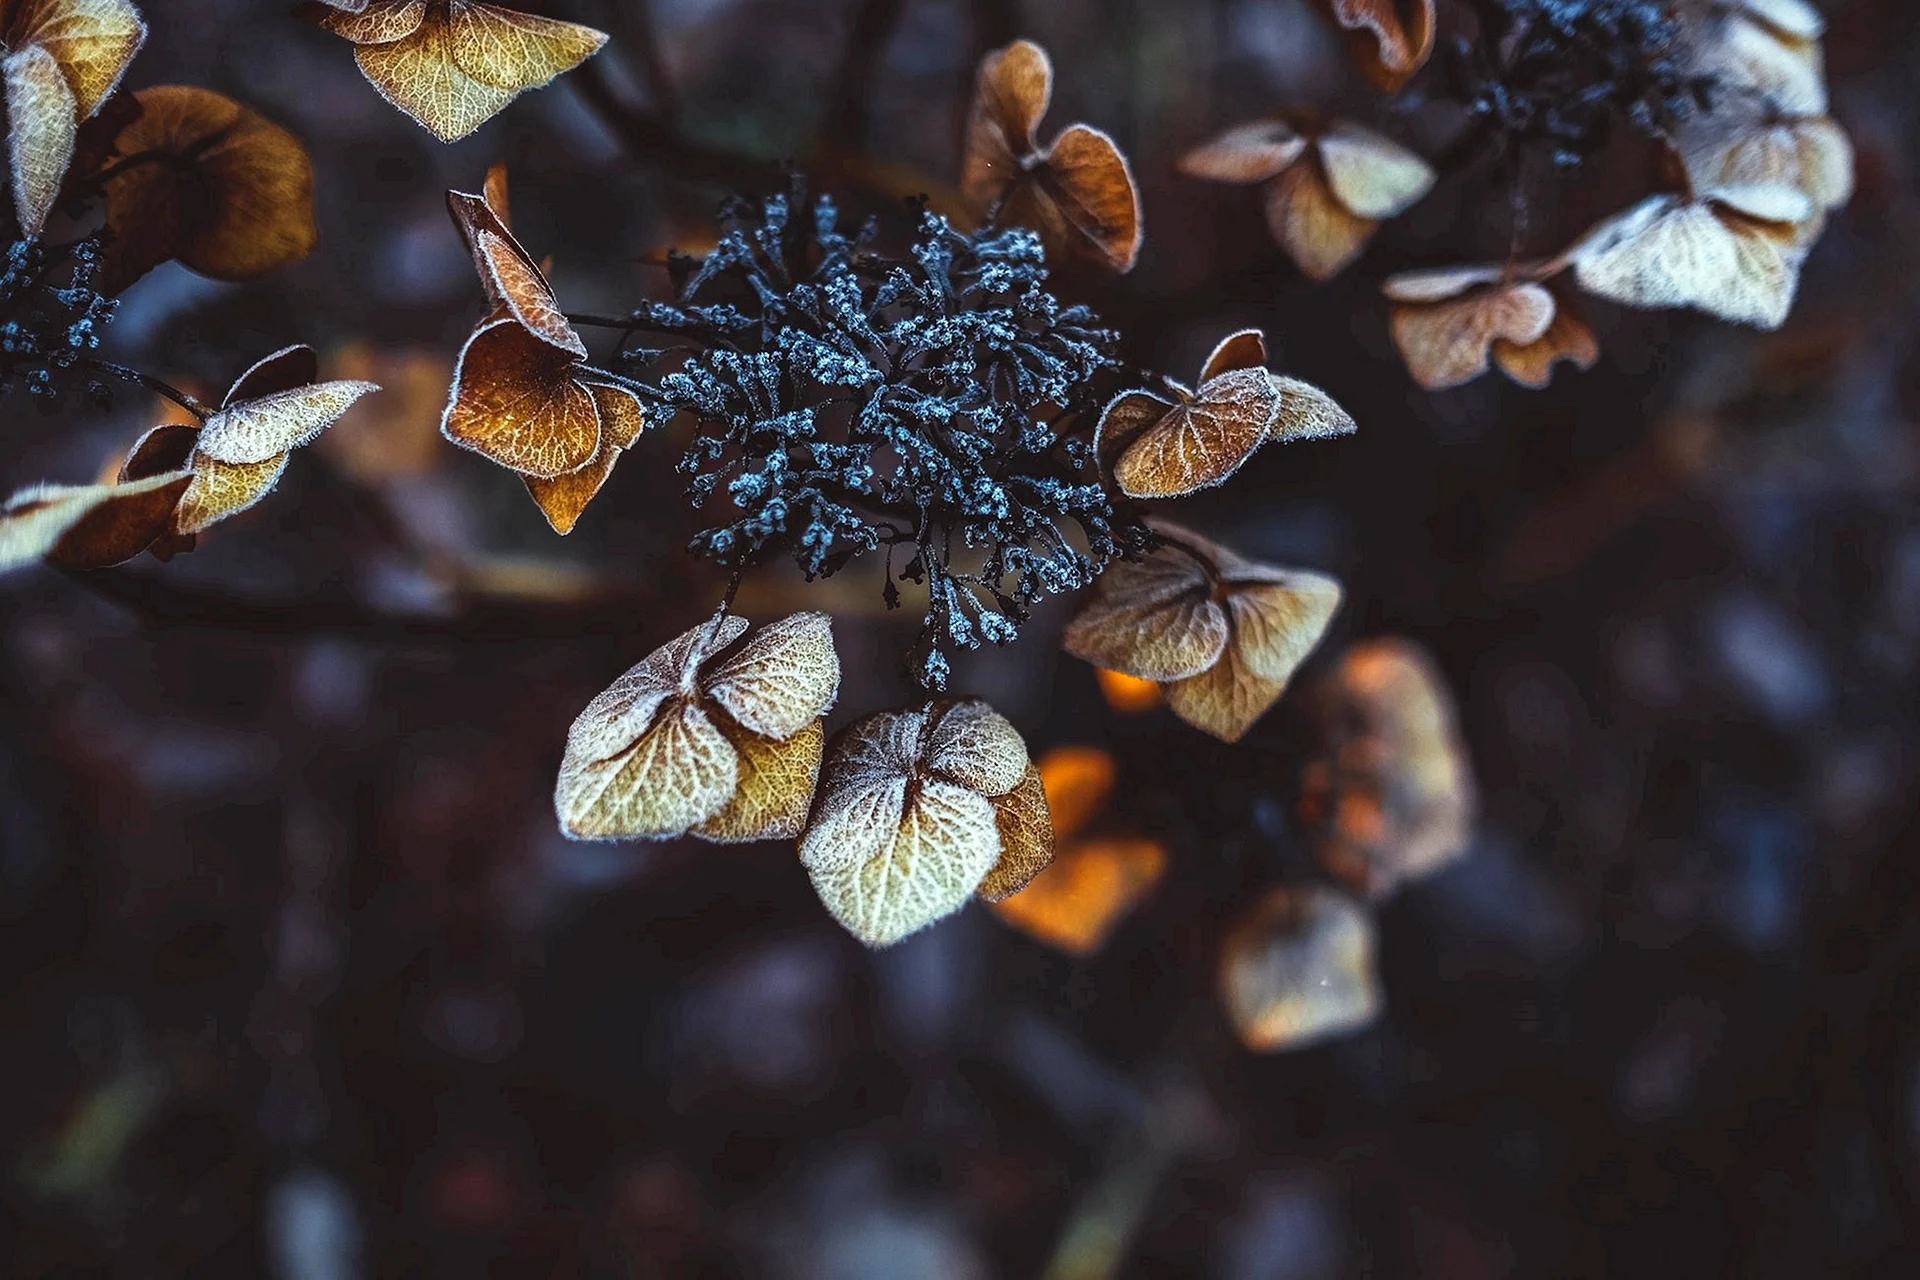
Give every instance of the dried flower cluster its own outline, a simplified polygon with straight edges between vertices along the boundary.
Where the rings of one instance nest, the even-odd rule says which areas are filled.
[[[96,288],[102,250],[97,234],[59,247],[49,247],[37,239],[20,239],[8,246],[0,282],[0,364],[0,388],[19,386],[51,403],[59,402],[71,384],[70,372],[99,346],[102,331],[112,317],[115,303]],[[87,378],[83,389],[98,399],[107,393],[106,381],[97,376]]]

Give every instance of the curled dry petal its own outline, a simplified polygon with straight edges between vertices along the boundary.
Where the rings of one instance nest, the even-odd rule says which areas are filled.
[[[1265,188],[1265,215],[1271,235],[1308,277],[1316,281],[1330,280],[1360,255],[1380,224],[1377,220],[1355,214],[1335,197],[1320,166],[1316,162],[1293,165]]]
[[[1555,367],[1564,361],[1582,370],[1593,368],[1600,355],[1598,343],[1592,330],[1563,297],[1556,296],[1556,309],[1553,321],[1542,335],[1532,343],[1520,344],[1497,338],[1492,345],[1493,361],[1516,383],[1534,390],[1542,389],[1550,384]]]
[[[1347,121],[1336,121],[1313,140],[1332,193],[1350,212],[1380,222],[1405,212],[1429,192],[1437,179],[1434,171],[1421,156],[1382,135]]]
[[[1219,342],[1204,362],[1200,378],[1202,385],[1223,374],[1241,369],[1263,369],[1268,362],[1268,352],[1263,333],[1258,329],[1244,329],[1230,334]]]
[[[1335,891],[1321,886],[1307,885],[1272,888],[1232,927],[1224,943],[1219,967],[1219,989],[1223,1006],[1243,1045],[1256,1052],[1274,1052],[1300,1048],[1365,1027],[1379,1016],[1383,1000],[1375,969],[1375,927],[1367,910]]]
[[[1847,134],[1831,119],[1819,117],[1770,121],[1728,118],[1726,112],[1689,119],[1680,137],[1680,151],[1689,179],[1696,190],[1723,192],[1785,187],[1806,197],[1816,208],[1832,210],[1841,207],[1851,198],[1854,184],[1854,152]]]
[[[310,443],[366,394],[380,389],[376,384],[352,379],[308,384],[250,399],[231,401],[206,420],[197,443],[199,452],[216,461],[233,464],[260,463]]]
[[[1162,683],[1201,673],[1217,663],[1230,637],[1226,613],[1213,598],[1211,576],[1202,560],[1171,546],[1160,546],[1137,561],[1112,564],[1095,582],[1064,632],[1064,650],[1102,668]]]
[[[318,24],[354,43],[357,65],[383,97],[443,141],[450,142],[471,133],[523,91],[544,85],[598,51],[608,37],[592,28],[468,0],[423,3],[419,0],[373,0],[355,13],[324,6],[305,6],[303,13]]]
[[[1542,285],[1531,281],[1517,280],[1469,288],[1464,294],[1432,301],[1396,301],[1391,314],[1391,333],[1415,381],[1428,390],[1450,388],[1474,380],[1488,371],[1494,344],[1502,341],[1524,348],[1543,338],[1556,317],[1556,298]],[[1394,296],[1396,281],[1406,282],[1403,276],[1387,281],[1388,296]],[[1418,282],[1405,291],[1420,292]]]
[[[30,45],[9,54],[0,63],[0,77],[4,77],[11,180],[16,215],[25,234],[39,234],[63,183],[74,153],[78,129],[78,109],[73,93],[52,55],[40,45]]]
[[[117,484],[78,486],[42,484],[15,493],[0,510],[0,571],[10,570],[42,558],[66,568],[87,569],[106,567],[132,558],[166,533],[173,509],[193,477],[185,471],[174,470]]]
[[[107,225],[114,231],[102,269],[103,290],[115,293],[171,258],[203,275],[222,280],[249,279],[308,255],[317,239],[313,216],[313,169],[305,148],[291,133],[253,110],[216,92],[188,86],[159,86],[134,92],[141,111],[119,133],[113,149],[121,161],[105,184]]]
[[[1194,396],[1174,405],[1126,447],[1113,473],[1123,492],[1133,497],[1162,498],[1182,496],[1222,483],[1238,470],[1266,440],[1268,428],[1279,408],[1279,394],[1265,369],[1235,369],[1205,382]]]
[[[824,614],[800,614],[767,627],[715,669],[708,668],[748,631],[746,621],[725,614],[691,629],[654,651],[588,704],[571,726],[554,795],[562,832],[579,839],[655,839],[691,834],[722,843],[797,836],[813,799],[825,739],[821,718],[838,689],[839,669]]]
[[[1215,182],[1242,184],[1258,183],[1274,178],[1300,158],[1307,151],[1308,140],[1290,124],[1283,120],[1269,119],[1235,126],[1182,156],[1176,166],[1186,176]]]
[[[1315,689],[1311,700],[1322,738],[1302,777],[1300,810],[1319,862],[1357,893],[1379,899],[1407,881],[1433,873],[1465,852],[1472,834],[1476,801],[1471,765],[1459,735],[1451,695],[1431,658],[1410,642],[1390,638],[1353,646]]]
[[[642,433],[646,423],[637,397],[625,388],[582,382],[593,399],[601,424],[600,443],[593,457],[580,469],[551,478],[523,474],[523,481],[552,528],[561,535],[567,535],[610,476],[617,461]]]
[[[1035,794],[1025,747],[1009,723],[977,699],[935,701],[916,711],[878,713],[854,722],[836,736],[823,769],[820,793],[798,848],[823,904],[846,928],[871,946],[885,946],[959,909],[1001,867],[989,889],[1010,892],[1039,869],[1051,853],[1050,826],[1045,825],[1044,793]]]
[[[984,56],[976,72],[974,99],[967,126],[967,143],[961,178],[962,195],[974,209],[984,211],[1023,176],[1026,159],[1038,153],[1037,129],[1051,101],[1052,64],[1044,49],[1030,41],[1020,40]]]
[[[1791,306],[1804,253],[1803,242],[1793,223],[1752,217],[1713,199],[1688,200],[1674,195],[1656,195],[1595,228],[1570,254],[1579,283],[1587,291],[1630,306],[1646,308],[1694,307],[1725,319],[1771,329],[1781,325]]]
[[[1356,433],[1359,426],[1351,415],[1324,391],[1300,380],[1275,374],[1271,378],[1280,403],[1268,433],[1268,442],[1283,443],[1314,439],[1327,439]]]
[[[548,479],[583,468],[601,447],[600,413],[591,389],[576,378],[580,363],[567,352],[540,339],[509,315],[485,321],[469,338],[456,365],[452,394],[442,420],[442,433],[453,442],[525,475]]]
[[[1396,92],[1427,62],[1434,46],[1437,28],[1435,0],[1313,0],[1314,7],[1346,33],[1353,62],[1369,80],[1386,93]]]
[[[450,190],[447,194],[449,212],[473,256],[477,270],[493,307],[507,309],[520,324],[538,337],[582,359],[588,354],[581,339],[558,305],[544,273],[508,229],[503,214],[496,210],[488,198]]]

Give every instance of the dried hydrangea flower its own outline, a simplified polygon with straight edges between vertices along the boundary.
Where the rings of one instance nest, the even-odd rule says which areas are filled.
[[[1035,763],[1046,795],[1055,848],[1052,861],[1020,890],[991,902],[991,909],[1005,922],[1045,944],[1083,957],[1099,950],[1121,918],[1149,892],[1165,871],[1166,849],[1156,840],[1123,832],[1088,832],[1109,802],[1118,771],[1112,755],[1092,746],[1067,746],[1050,750]]]
[[[1312,0],[1313,7],[1345,33],[1352,61],[1375,86],[1388,93],[1396,92],[1428,61],[1434,47],[1437,28],[1435,0]]]
[[[1256,1052],[1277,1052],[1301,1048],[1366,1027],[1378,1017],[1384,1003],[1375,967],[1376,933],[1372,917],[1363,907],[1328,887],[1310,885],[1275,887],[1254,903],[1228,932],[1221,953],[1218,981],[1221,1003],[1244,1046]]]
[[[16,492],[0,509],[0,573],[42,559],[64,568],[83,569],[103,568],[132,558],[166,534],[175,506],[194,477],[186,471],[177,470],[120,483],[79,486],[40,484]]]
[[[1225,482],[1265,443],[1339,436],[1357,430],[1352,418],[1320,389],[1266,370],[1267,351],[1262,333],[1249,328],[1224,338],[1206,360],[1195,391],[1167,380],[1172,399],[1143,389],[1123,393],[1108,403],[1096,430],[1096,454],[1110,467],[1122,492],[1139,499],[1180,497]]]
[[[1758,96],[1773,110],[1800,116],[1823,116],[1829,107],[1821,42],[1825,24],[1818,10],[1805,0],[1689,0],[1684,9],[1688,12],[1695,69],[1721,90]]]
[[[58,195],[74,155],[80,123],[98,112],[146,38],[147,26],[128,0],[17,0],[0,11],[0,79],[4,79],[11,177],[15,210],[23,235],[38,236]]]
[[[1309,698],[1323,735],[1302,775],[1300,810],[1318,860],[1326,870],[1363,896],[1379,899],[1407,881],[1432,874],[1466,852],[1474,830],[1476,792],[1471,764],[1459,732],[1451,694],[1431,657],[1409,641],[1389,638],[1365,642],[1346,650]]]
[[[1753,193],[1782,187],[1805,196],[1815,208],[1831,211],[1848,203],[1854,188],[1854,152],[1846,131],[1828,117],[1802,117],[1743,112],[1731,108],[1691,119],[1680,131],[1675,143],[1691,185],[1698,190]]]
[[[1163,543],[1139,560],[1116,563],[1099,579],[1066,629],[1062,644],[1066,651],[1102,667],[1161,683],[1174,714],[1223,741],[1237,742],[1284,691],[1294,672],[1322,639],[1341,600],[1340,584],[1323,574],[1254,563],[1179,527],[1158,520],[1151,524]]]
[[[961,183],[963,196],[978,217],[997,212],[999,221],[1033,228],[1053,252],[1079,252],[1120,273],[1132,269],[1144,238],[1138,193],[1124,155],[1105,132],[1084,124],[1071,124],[1043,147],[1035,135],[1051,99],[1053,68],[1045,49],[1024,39],[988,54],[979,65],[967,128]]]
[[[357,66],[384,98],[446,143],[473,132],[524,91],[544,85],[598,51],[608,36],[590,27],[469,0],[329,0],[301,5],[302,15],[354,44]]]
[[[574,839],[661,839],[689,834],[721,843],[783,838],[799,835],[812,801],[824,742],[823,717],[838,694],[840,671],[827,615],[803,611],[765,626],[729,655],[728,650],[748,632],[747,620],[727,614],[698,625],[651,653],[587,705],[570,729],[554,794],[561,831]]]
[[[1494,363],[1521,385],[1538,388],[1550,383],[1554,366],[1563,360],[1585,370],[1597,362],[1599,351],[1593,332],[1546,280],[1562,263],[1531,267],[1509,264],[1421,270],[1397,274],[1384,282],[1383,291],[1392,302],[1390,325],[1392,336],[1416,383],[1431,391],[1462,385],[1484,375]]]
[[[1053,843],[1046,794],[1022,740],[1011,724],[978,698],[931,701],[920,709],[870,714],[837,734],[822,773],[819,793],[798,852],[823,903],[840,923],[869,946],[886,946],[958,910],[974,895],[1002,896],[1019,890],[1052,859]]]
[[[1322,122],[1300,116],[1260,121],[1231,129],[1180,158],[1178,168],[1189,176],[1217,182],[1264,185],[1266,218],[1275,240],[1312,280],[1327,281],[1358,257],[1383,221],[1407,211],[1432,188],[1436,175],[1420,156],[1379,134],[1347,121]]]

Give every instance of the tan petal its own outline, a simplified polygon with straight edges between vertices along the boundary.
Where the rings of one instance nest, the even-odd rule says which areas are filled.
[[[593,394],[574,380],[575,360],[567,353],[539,339],[510,316],[487,321],[474,331],[460,355],[450,400],[442,420],[442,433],[450,440],[525,475],[550,478],[576,470],[592,460],[600,446],[600,414]]]
[[[1550,384],[1555,366],[1563,360],[1582,370],[1591,369],[1600,356],[1598,343],[1590,327],[1563,302],[1559,302],[1553,322],[1542,336],[1531,343],[1522,345],[1496,339],[1492,347],[1494,362],[1516,383],[1534,389],[1542,389]]]
[[[255,462],[227,463],[207,456],[196,449],[190,460],[193,478],[174,511],[172,533],[189,536],[250,508],[271,492],[287,465],[290,455],[283,453]]]
[[[930,707],[921,745],[921,758],[927,768],[953,782],[988,797],[1003,796],[1020,784],[1030,764],[1025,743],[1013,725],[983,700],[970,698],[936,702]]]
[[[838,694],[841,673],[831,631],[831,618],[823,612],[800,612],[761,628],[741,649],[706,674],[702,682],[704,694],[751,732],[777,740],[796,734],[826,713]]]
[[[303,386],[258,398],[231,403],[207,419],[199,435],[198,451],[215,461],[240,464],[261,463],[311,442],[365,394],[380,390],[375,384],[358,381],[331,381]]]
[[[724,723],[720,724],[739,756],[739,780],[733,796],[716,815],[691,829],[693,834],[722,844],[798,837],[805,828],[820,769],[825,738],[824,723],[817,720],[783,740],[766,738]]]
[[[453,52],[463,72],[480,82],[516,93],[546,84],[596,53],[608,40],[607,34],[583,25],[534,15],[469,0],[450,5],[450,29]]]
[[[1324,391],[1307,383],[1288,377],[1272,375],[1272,381],[1279,398],[1279,407],[1269,428],[1269,441],[1283,443],[1314,439],[1327,439],[1356,433],[1358,423]]]
[[[447,197],[450,214],[469,248],[492,305],[505,308],[534,335],[582,359],[587,355],[585,345],[559,306],[546,277],[483,197],[449,190]]]
[[[1803,194],[1815,207],[1834,210],[1850,200],[1854,183],[1854,155],[1850,139],[1836,123],[1824,117],[1766,123],[1704,115],[1683,130],[1681,151],[1691,183],[1697,190],[1714,191],[1747,188],[1785,187]]]
[[[451,142],[468,135],[511,102],[519,90],[500,87],[475,78],[459,65],[448,18],[430,6],[417,30],[406,37],[386,43],[357,45],[354,53],[358,67],[383,98],[435,135],[441,142]]]
[[[1119,561],[1100,575],[1064,632],[1063,649],[1098,666],[1142,678],[1164,681],[1189,676],[1215,665],[1229,638],[1226,612],[1212,598],[1212,581],[1205,569],[1186,551],[1162,545],[1136,561]]]
[[[973,895],[1002,853],[992,802],[968,789],[931,778],[918,787],[881,853],[849,859],[839,855],[830,861],[808,858],[808,849],[817,843],[818,825],[811,825],[802,840],[801,855],[817,892],[828,911],[859,939],[873,947],[888,945],[959,910]]]
[[[1334,197],[1317,162],[1292,165],[1266,188],[1265,212],[1271,234],[1307,276],[1316,281],[1329,280],[1360,255],[1380,223],[1353,213]]]
[[[79,108],[72,91],[53,55],[40,45],[31,44],[10,54],[0,64],[0,75],[4,80],[9,136],[10,167],[16,214],[26,235],[38,235],[57,197],[73,157],[78,128]]]
[[[1116,395],[1105,407],[1096,428],[1094,442],[1095,454],[1104,470],[1111,471],[1125,449],[1150,426],[1165,417],[1174,407],[1174,402],[1145,391],[1135,390]]]
[[[824,765],[823,789],[837,789],[844,785],[906,778],[919,766],[928,717],[927,707],[913,710],[872,713],[847,725],[835,738]]]
[[[619,449],[630,448],[647,427],[643,410],[637,395],[626,388],[594,382],[584,375],[580,381],[588,387],[596,402],[599,413],[603,438]]]
[[[1257,329],[1244,329],[1229,335],[1218,343],[1205,362],[1200,377],[1202,386],[1223,374],[1233,371],[1263,368],[1269,358],[1263,333]]]
[[[43,558],[67,568],[86,569],[105,567],[132,558],[166,532],[172,510],[192,479],[188,473],[172,471],[120,484],[83,486],[37,485],[15,494],[0,511],[0,572]]]
[[[962,196],[977,215],[982,215],[1024,174],[1023,160],[1037,153],[1036,130],[1050,103],[1052,66],[1044,48],[1022,39],[986,55],[979,64],[967,126],[961,182]]]
[[[1434,46],[1437,28],[1435,0],[1313,0],[1314,7],[1348,33],[1349,51],[1356,66],[1380,89],[1389,93],[1397,92],[1427,61]]]
[[[316,381],[318,372],[318,357],[312,348],[303,344],[294,344],[273,353],[257,362],[236,379],[222,401],[223,407],[304,387]]]
[[[1555,300],[1545,288],[1530,282],[1479,288],[1457,298],[1431,303],[1398,303],[1392,308],[1391,333],[1415,381],[1428,390],[1455,388],[1488,372],[1491,346],[1499,339],[1522,346],[1538,341],[1552,323],[1556,310]]]
[[[588,703],[570,727],[566,744],[566,758],[584,763],[607,759],[631,745],[653,724],[656,715],[669,696],[677,694],[691,699],[698,692],[694,681],[700,666],[716,653],[733,644],[749,627],[745,619],[729,615],[697,624],[649,654]]]
[[[570,752],[563,761],[556,786],[555,805],[563,833],[575,839],[656,839],[682,835],[721,812],[735,793],[739,779],[739,754],[699,706],[682,696],[668,702],[637,743],[605,760],[581,760]]]
[[[1279,392],[1265,368],[1246,368],[1229,371],[1204,383],[1192,399],[1179,405],[1144,430],[1126,450],[1114,470],[1122,491],[1136,498],[1165,498],[1183,496],[1221,483],[1235,473],[1265,441],[1280,402]]]
[[[1817,40],[1800,38],[1749,15],[1736,13],[1730,16],[1702,42],[1698,70],[1717,79],[1722,90],[1744,90],[1764,97],[1772,108],[1791,116],[1821,116],[1828,111],[1823,52]]]
[[[1233,635],[1229,645],[1248,669],[1265,679],[1285,684],[1322,640],[1344,597],[1340,583],[1331,577],[1306,570],[1263,568],[1269,580],[1233,582],[1227,601]]]
[[[1144,235],[1138,190],[1125,157],[1107,134],[1090,126],[1074,124],[1062,131],[1048,150],[1044,165],[1034,174],[1034,182],[1058,212],[1060,218],[1080,236],[1078,244],[1111,269],[1123,273],[1133,269]]]
[[[1419,304],[1439,302],[1457,298],[1475,288],[1499,282],[1509,273],[1505,265],[1489,264],[1412,270],[1391,275],[1382,284],[1382,293],[1394,302]]]
[[[1800,257],[1791,228],[1749,219],[1703,202],[1688,202],[1671,195],[1657,195],[1595,228],[1571,254],[1581,288],[1626,305],[1646,308],[1693,307],[1727,319],[1777,329],[1789,311],[1797,284]]]
[[[1365,1027],[1380,1015],[1383,1000],[1375,969],[1375,931],[1372,918],[1361,906],[1332,890],[1315,885],[1270,889],[1231,929],[1222,948],[1218,983],[1223,1006],[1243,1045],[1257,1053],[1297,1049]]]
[[[1001,845],[1001,854],[976,891],[981,899],[992,902],[1022,891],[1054,858],[1054,828],[1049,818],[1047,793],[1038,770],[1030,765],[1017,786],[992,801]]]
[[[1186,153],[1178,162],[1178,170],[1187,176],[1216,182],[1246,184],[1261,182],[1276,176],[1297,160],[1306,151],[1307,140],[1290,125],[1280,120],[1264,120],[1236,126],[1207,143]]]
[[[1003,921],[1045,944],[1077,956],[1092,955],[1102,947],[1116,924],[1148,893],[1164,874],[1167,853],[1158,842],[1138,837],[1103,837],[1066,846],[1023,890],[990,906]]]
[[[111,93],[143,43],[148,28],[129,0],[21,0],[10,22],[18,48],[30,44],[44,48],[57,61],[74,95],[80,119],[93,115]]]
[[[399,40],[416,32],[425,20],[427,12],[427,0],[371,0],[355,9],[348,9],[330,2],[325,4],[302,5],[299,13],[331,32],[357,44],[379,44]]]
[[[106,182],[106,221],[114,233],[103,264],[102,288],[116,293],[160,263],[175,258],[195,272],[218,280],[246,280],[308,255],[317,239],[313,215],[313,169],[305,148],[291,133],[247,107],[212,91],[186,86],[158,86],[134,92],[141,111],[120,133],[115,144],[119,158],[152,157],[123,167]]]
[[[1378,898],[1409,880],[1431,874],[1464,853],[1472,836],[1476,799],[1471,766],[1457,728],[1452,699],[1436,666],[1422,650],[1404,640],[1384,639],[1353,646],[1316,688],[1313,700],[1322,741],[1302,774],[1300,804],[1303,822],[1321,866],[1360,894]]]
[[[1437,175],[1422,157],[1388,138],[1350,122],[1337,121],[1313,140],[1330,187],[1335,197],[1353,214],[1381,221],[1399,215],[1425,196],[1433,187]]]

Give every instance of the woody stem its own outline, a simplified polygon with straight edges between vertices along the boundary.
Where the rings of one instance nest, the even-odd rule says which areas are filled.
[[[133,368],[102,360],[89,359],[84,362],[87,367],[124,381],[138,384],[174,402],[204,423],[214,412],[196,399],[155,376]]]

